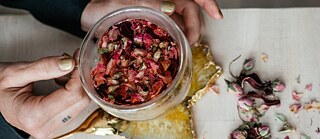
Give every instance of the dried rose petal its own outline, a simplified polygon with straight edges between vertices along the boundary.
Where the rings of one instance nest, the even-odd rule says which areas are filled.
[[[305,104],[304,108],[305,110],[316,109],[320,110],[320,104],[317,100],[313,100]]]
[[[272,82],[272,85],[273,91],[278,92],[282,92],[285,88],[285,87],[284,83],[277,79],[276,80]]]
[[[220,93],[220,87],[217,85],[213,85],[208,89],[211,91],[218,94]]]
[[[261,58],[262,61],[266,63],[268,61],[269,57],[266,53],[262,53],[260,58]]]
[[[299,103],[294,104],[290,105],[289,109],[291,109],[289,110],[295,114],[298,113],[301,107],[301,104]]]
[[[305,88],[307,91],[311,92],[312,91],[313,85],[314,84],[310,83],[306,85]]]
[[[292,98],[297,101],[300,101],[304,94],[302,93],[297,93],[296,91],[292,91]]]

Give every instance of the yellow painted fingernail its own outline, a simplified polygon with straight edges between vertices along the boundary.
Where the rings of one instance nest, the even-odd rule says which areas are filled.
[[[161,11],[166,14],[169,15],[171,15],[175,10],[175,3],[168,1],[163,1],[161,7]]]
[[[72,68],[73,64],[73,59],[69,57],[68,58],[64,57],[60,59],[58,63],[59,68],[62,70],[70,70]]]

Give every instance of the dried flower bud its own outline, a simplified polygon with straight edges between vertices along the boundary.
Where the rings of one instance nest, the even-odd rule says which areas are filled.
[[[299,103],[295,104],[290,105],[289,109],[291,109],[289,110],[295,114],[298,113],[300,108],[301,108],[301,104]]]
[[[247,111],[252,110],[254,103],[254,101],[246,97],[242,97],[244,98],[240,98],[238,101],[238,105],[240,109],[243,109]]]
[[[243,65],[243,68],[245,71],[249,71],[253,69],[254,67],[254,60],[252,59],[246,59]]]
[[[247,135],[248,134],[244,131],[233,131],[231,134],[231,139],[246,139]]]
[[[285,88],[285,84],[279,80],[277,78],[276,80],[272,82],[272,85],[273,91],[278,92],[282,92]]]
[[[269,138],[271,136],[270,129],[268,126],[264,125],[260,126],[262,127],[258,127],[258,135],[259,135],[264,138]]]
[[[234,82],[231,82],[227,80],[225,80],[227,84],[227,91],[230,93],[234,94],[239,97],[243,95],[243,90],[240,85],[236,82],[232,81]]]

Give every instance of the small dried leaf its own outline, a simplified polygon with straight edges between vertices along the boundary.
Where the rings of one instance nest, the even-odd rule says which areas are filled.
[[[285,115],[277,113],[276,115],[275,113],[276,118],[281,121],[284,122],[288,121],[287,120],[287,117]]]
[[[296,78],[297,84],[300,84],[301,82],[301,80],[300,75]]]

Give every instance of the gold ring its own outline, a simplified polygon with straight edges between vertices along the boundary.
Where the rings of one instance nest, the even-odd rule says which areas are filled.
[[[166,14],[168,15],[172,15],[170,14],[174,13],[175,9],[175,3],[174,3],[170,1],[162,1],[161,7],[161,11]]]

